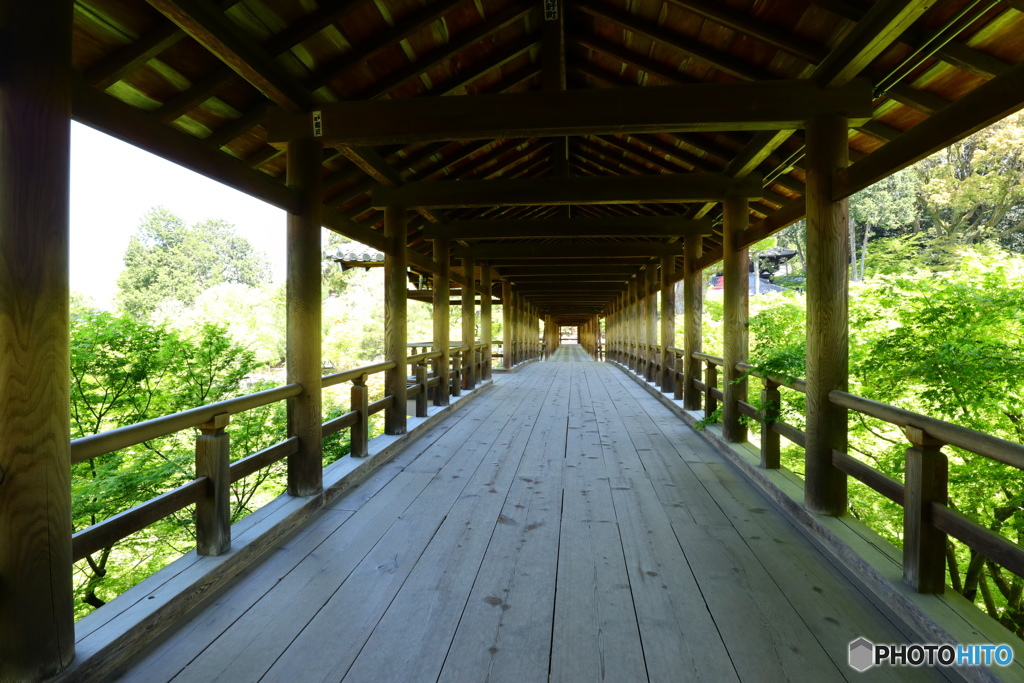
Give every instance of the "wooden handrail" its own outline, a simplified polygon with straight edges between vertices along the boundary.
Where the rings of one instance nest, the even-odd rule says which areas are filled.
[[[724,358],[714,356],[700,352],[693,352],[691,355],[692,358],[709,362],[717,366],[724,366]]]
[[[71,440],[71,463],[79,463],[109,453],[202,424],[221,414],[235,414],[299,395],[303,388],[298,384],[288,384],[283,386],[219,402],[96,434]]]
[[[1024,470],[1024,445],[1016,444],[990,435],[896,407],[840,391],[834,390],[829,393],[829,399],[832,403],[890,423],[901,427],[910,426],[917,427],[941,442],[955,446],[1007,465]]]
[[[326,387],[353,380],[363,375],[377,374],[397,367],[396,361],[385,361],[379,363],[363,366],[322,377],[322,387]]]
[[[779,385],[802,393],[806,393],[806,380],[797,378],[788,378],[776,375],[758,372],[754,366],[746,363],[736,363],[736,369],[744,373],[749,372],[752,376],[769,380]]]

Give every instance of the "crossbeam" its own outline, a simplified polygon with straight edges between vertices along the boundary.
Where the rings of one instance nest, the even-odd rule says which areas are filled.
[[[489,245],[474,247],[470,250],[464,247],[458,247],[454,250],[456,258],[461,258],[466,252],[471,251],[475,258],[484,260],[507,258],[562,259],[577,259],[600,258],[607,259],[630,258],[641,256],[681,255],[683,251],[683,243],[643,242],[642,241],[597,244],[570,242],[535,244]]]
[[[571,237],[650,237],[698,235],[708,235],[714,233],[711,219],[690,220],[681,217],[663,216],[645,216],[641,217],[563,218],[533,219],[457,220],[441,225],[433,225],[423,228],[423,238],[428,239],[509,239]]]
[[[272,144],[314,135],[313,115],[322,123],[317,129],[325,145],[372,146],[453,140],[574,136],[628,133],[799,129],[810,119],[837,114],[849,117],[852,128],[871,120],[872,85],[866,80],[855,80],[841,87],[825,88],[804,79],[719,83],[699,83],[668,87],[648,87],[491,94],[450,97],[361,100],[318,104],[312,114],[294,115],[276,111],[267,121],[268,139]]]
[[[371,206],[379,208],[391,205],[412,208],[471,208],[501,206],[624,204],[641,203],[707,203],[733,197],[757,199],[763,196],[762,176],[753,174],[741,179],[735,179],[720,173],[693,173],[673,175],[585,177],[442,181],[412,183],[399,187],[377,187],[372,191]]]

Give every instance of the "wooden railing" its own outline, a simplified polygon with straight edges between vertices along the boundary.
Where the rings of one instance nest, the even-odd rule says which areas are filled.
[[[101,433],[71,440],[72,463],[79,463],[148,441],[197,427],[195,479],[75,533],[72,540],[72,561],[78,561],[119,541],[192,504],[196,505],[196,551],[202,555],[219,555],[230,549],[230,485],[297,452],[299,447],[298,437],[291,437],[235,462],[230,463],[230,441],[226,429],[233,415],[299,396],[303,388],[298,384],[290,384],[223,401]],[[386,361],[323,376],[322,388],[352,382],[350,411],[323,423],[321,430],[322,439],[350,428],[351,456],[357,458],[367,456],[370,437],[370,418],[381,411],[393,409],[405,410],[405,406],[394,406],[394,396],[386,396],[373,402],[369,401],[368,377],[396,368],[396,361]],[[418,353],[406,359],[413,372],[408,378],[407,397],[415,399],[415,416],[426,417],[432,388],[435,404],[441,405],[440,394],[445,391],[457,396],[462,392],[462,373],[470,347],[456,346],[450,349],[450,384],[443,387],[439,367],[442,351]],[[474,344],[471,362],[482,364],[484,344]]]
[[[880,420],[901,428],[908,443],[905,460],[904,481],[900,482],[844,452],[832,451],[832,466],[904,508],[903,541],[903,580],[920,593],[939,593],[944,591],[946,572],[946,537],[951,536],[986,558],[1024,578],[1024,548],[970,519],[948,506],[948,460],[941,447],[950,445],[1024,472],[1024,446],[954,424],[840,391],[831,391],[827,397],[832,404]],[[761,424],[760,466],[769,469],[780,468],[780,436],[803,448],[807,438],[803,431],[779,419],[780,387],[806,394],[806,380],[759,374],[750,364],[739,363],[735,369],[762,380],[761,409],[745,401],[738,401],[738,412],[756,420]],[[675,381],[674,398],[678,400],[684,390],[682,362],[689,357],[703,363],[703,376],[693,378],[693,386],[701,393],[704,416],[711,417],[725,397],[718,380],[724,359],[697,352],[688,355],[682,350],[670,346],[666,357],[672,358],[668,369]],[[661,347],[632,343],[619,343],[614,347],[612,359],[646,379],[651,365],[661,368],[651,351]]]

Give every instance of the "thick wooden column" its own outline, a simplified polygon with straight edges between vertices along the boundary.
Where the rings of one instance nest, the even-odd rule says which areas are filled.
[[[442,354],[438,362],[439,383],[434,395],[434,405],[439,406],[447,406],[450,402],[450,273],[449,239],[436,239],[433,245],[433,259],[441,265],[440,272],[434,274],[433,305],[433,350]]]
[[[299,437],[299,450],[288,458],[288,492],[295,496],[313,496],[322,490],[321,332],[321,275],[322,147],[319,141],[308,139],[290,142],[288,146],[287,173],[288,183],[302,198],[302,213],[287,215],[287,382],[301,384],[304,392],[288,402],[288,435]]]
[[[462,343],[464,347],[468,347],[463,358],[463,389],[472,389],[477,385],[477,370],[475,362],[475,350],[474,346],[476,338],[475,303],[476,289],[475,266],[475,259],[471,253],[467,253],[462,259],[462,268],[466,281],[462,289]]]
[[[661,374],[658,380],[663,392],[673,392],[675,385],[674,360],[675,356],[668,349],[675,346],[675,287],[674,283],[675,265],[675,256],[662,256],[660,265],[661,283],[661,294],[660,343],[662,348],[660,356]]]
[[[723,267],[724,285],[723,302],[724,314],[723,355],[724,361],[722,390],[724,395],[722,421],[723,436],[726,441],[745,443],[748,429],[741,423],[738,401],[747,401],[747,380],[736,381],[743,374],[736,370],[735,364],[748,361],[748,343],[749,253],[747,248],[737,248],[739,236],[749,226],[749,204],[746,198],[730,198],[723,202],[724,221],[723,226]]]
[[[69,161],[71,98],[71,43],[72,3],[55,0],[7,3],[0,8],[0,38],[3,42],[0,83],[0,681],[39,681],[63,671],[74,657],[74,625],[72,584],[69,401]]]
[[[503,326],[502,330],[503,344],[503,369],[510,370],[514,364],[514,311],[512,303],[512,297],[511,282],[507,279],[502,280],[502,304]]]
[[[649,346],[646,353],[645,378],[650,382],[658,381],[656,370],[659,354],[654,348],[658,343],[658,299],[659,279],[656,265],[652,263],[647,265],[646,276],[645,325],[645,343]]]
[[[846,118],[837,116],[809,121],[806,134],[807,212],[807,404],[805,502],[810,511],[838,516],[845,511],[847,504],[847,476],[832,465],[832,449],[845,452],[847,444],[847,411],[830,403],[827,396],[831,390],[846,390],[848,385],[848,201],[832,201],[832,180],[835,172],[848,164],[848,126]]]
[[[407,294],[407,211],[405,207],[389,206],[385,208],[384,235],[388,250],[385,255],[385,358],[396,362],[396,368],[385,372],[385,394],[394,397],[392,406],[385,411],[385,433],[395,435],[406,434],[407,426]]]
[[[692,357],[693,353],[702,351],[702,330],[703,290],[701,272],[696,266],[696,262],[702,255],[702,238],[698,236],[686,236],[684,240],[684,348],[685,354],[683,370],[684,374],[683,401],[685,410],[699,410],[701,406],[701,392],[694,384],[694,380],[701,378],[701,361]]]
[[[480,317],[481,341],[485,345],[481,381],[491,380],[492,376],[491,368],[492,364],[492,287],[491,269],[488,263],[485,261],[480,263],[481,274],[480,283],[483,291],[481,295]]]

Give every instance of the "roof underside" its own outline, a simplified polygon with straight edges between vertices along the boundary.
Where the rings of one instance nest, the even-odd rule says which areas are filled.
[[[161,0],[75,0],[74,66],[79,74],[73,105],[76,119],[282,207],[295,206],[284,184],[287,151],[268,142],[268,114],[306,112],[344,102],[486,95],[563,92],[570,99],[588,90],[620,89],[624,101],[640,88],[690,86],[803,79],[819,86],[841,87],[856,78],[868,79],[874,91],[870,115],[848,133],[851,167],[838,184],[847,195],[1024,105],[1024,0],[877,1],[847,0],[599,0],[594,2],[483,0]],[[421,182],[713,174],[761,185],[761,198],[750,201],[751,243],[803,217],[803,130],[755,130],[718,124],[711,130],[671,125],[561,136],[499,138],[457,134],[391,144],[328,144],[323,157],[326,225],[378,248],[384,210],[373,206],[372,190]],[[657,220],[628,222],[634,218],[675,217],[703,227],[703,265],[721,256],[721,205],[717,200],[684,202],[537,204],[420,208],[409,222],[408,245],[428,258],[436,231],[453,222],[452,239],[492,254],[496,276],[513,280],[545,310],[567,325],[601,310],[619,292],[607,283],[625,283],[651,262],[651,255],[611,252],[609,244],[679,240]],[[591,259],[535,258],[546,248],[556,255],[569,239],[582,256],[595,244]],[[548,220],[548,230],[522,220]]]

